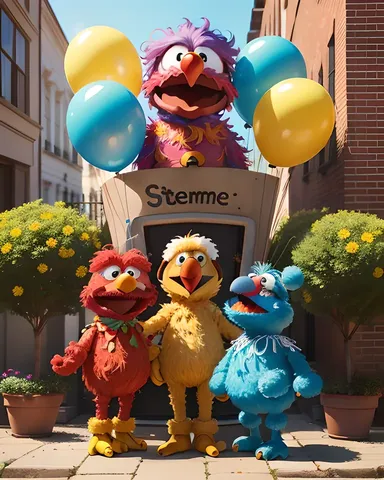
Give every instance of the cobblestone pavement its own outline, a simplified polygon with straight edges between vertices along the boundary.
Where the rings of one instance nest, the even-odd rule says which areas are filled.
[[[11,436],[8,428],[0,428],[0,469],[3,478],[46,478],[82,480],[118,480],[122,479],[131,480],[179,480],[237,480],[293,478],[331,477],[344,478],[373,478],[384,477],[384,430],[372,430],[370,442],[352,442],[331,440],[320,426],[310,423],[304,415],[290,415],[288,426],[284,435],[290,451],[290,456],[286,461],[278,460],[268,462],[256,460],[253,455],[237,454],[230,450],[222,453],[218,458],[206,457],[193,451],[166,458],[159,457],[155,449],[168,437],[165,426],[137,426],[137,435],[147,440],[148,446],[147,452],[134,452],[107,458],[99,456],[87,456],[87,444],[89,435],[84,425],[56,426],[54,435],[46,439],[37,440],[27,439],[17,439]],[[226,440],[229,447],[236,436],[244,434],[240,425],[221,426],[217,439]]]

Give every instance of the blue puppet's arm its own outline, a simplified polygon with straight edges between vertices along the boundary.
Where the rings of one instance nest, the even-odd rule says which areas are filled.
[[[233,353],[233,349],[231,347],[226,354],[216,367],[209,383],[209,387],[212,393],[217,397],[222,396],[227,394],[225,384],[228,371],[229,367],[232,357]]]
[[[312,371],[304,355],[297,351],[288,350],[287,358],[293,369],[296,378],[294,379],[293,386],[294,391],[299,395],[305,398],[309,398],[319,395],[322,389],[323,383],[321,377]]]

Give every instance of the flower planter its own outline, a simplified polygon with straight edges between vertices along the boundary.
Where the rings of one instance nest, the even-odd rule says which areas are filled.
[[[31,396],[4,394],[4,406],[6,407],[13,437],[31,437],[35,438],[40,437],[50,436],[57,418],[60,406],[64,398],[64,394],[34,395]]]
[[[325,417],[329,436],[336,439],[357,440],[363,440],[369,438],[369,433],[380,396],[357,396],[326,394],[321,394],[320,400],[324,408]]]

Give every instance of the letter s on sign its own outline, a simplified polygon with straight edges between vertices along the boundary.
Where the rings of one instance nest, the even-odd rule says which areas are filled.
[[[147,186],[144,192],[148,195],[147,196],[158,201],[155,203],[156,202],[147,201],[147,204],[152,207],[159,207],[162,203],[162,199],[161,195],[150,190],[158,190],[159,186],[155,184],[150,184],[152,185]]]

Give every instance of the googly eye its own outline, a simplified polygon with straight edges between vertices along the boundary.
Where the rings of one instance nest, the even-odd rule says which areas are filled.
[[[249,279],[250,278],[253,278],[257,276],[256,274],[252,273],[248,274]]]
[[[200,252],[197,252],[194,256],[194,257],[199,263],[202,267],[206,264],[207,260],[206,255]]]
[[[112,266],[108,266],[106,269],[99,273],[105,278],[105,279],[111,281],[116,279],[121,273],[121,269],[119,266],[113,265]]]
[[[261,285],[266,289],[272,291],[275,285],[276,281],[273,275],[266,273],[262,276],[261,281]]]
[[[213,70],[218,73],[223,73],[224,69],[224,65],[223,62],[219,56],[215,51],[208,47],[199,47],[194,50],[202,59],[204,63],[204,68],[208,68]]]
[[[124,272],[128,274],[136,279],[140,277],[141,273],[142,272],[138,269],[132,266],[128,266],[125,270]]]
[[[159,72],[164,73],[172,67],[180,68],[180,64],[182,59],[187,52],[188,54],[188,48],[183,45],[174,45],[166,51],[161,61],[159,67]]]
[[[182,253],[178,255],[176,259],[176,264],[177,266],[181,266],[186,260],[188,257],[189,256],[185,253]]]

